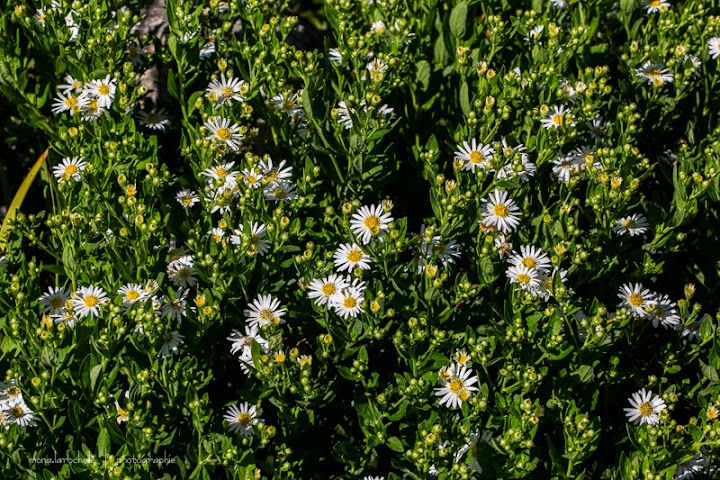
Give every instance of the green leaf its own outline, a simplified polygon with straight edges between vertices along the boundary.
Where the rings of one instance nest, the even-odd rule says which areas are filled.
[[[391,449],[397,452],[404,452],[404,447],[402,443],[398,437],[392,436],[387,439],[387,446]]]
[[[449,23],[451,33],[458,39],[462,39],[465,37],[467,29],[467,25],[468,6],[466,1],[462,0],[451,11]]]
[[[103,428],[100,432],[97,441],[97,446],[98,456],[102,459],[106,458],[109,453],[110,441],[110,437],[107,429]]]
[[[189,116],[193,113],[196,108],[196,103],[198,99],[202,96],[204,92],[202,91],[197,91],[199,92],[195,92],[189,97],[187,109],[187,115]]]
[[[168,70],[167,82],[167,86],[169,94],[176,100],[180,100],[178,85],[176,80],[175,75],[172,69]]]
[[[469,97],[469,88],[467,82],[463,81],[460,88],[459,93],[459,98],[460,106],[464,115],[469,115],[471,108]]]
[[[94,391],[95,385],[100,374],[102,370],[103,366],[102,364],[99,364],[95,366],[90,370],[90,388],[93,392]]]
[[[701,369],[705,378],[716,384],[720,382],[720,378],[716,369],[713,367],[702,362],[701,363]]]
[[[429,85],[431,74],[431,66],[429,62],[425,60],[422,60],[416,64],[416,77],[415,81],[421,86],[422,91],[426,91]]]

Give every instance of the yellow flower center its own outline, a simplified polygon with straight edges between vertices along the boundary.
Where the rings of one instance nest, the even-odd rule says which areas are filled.
[[[22,417],[24,414],[24,413],[23,409],[19,406],[14,406],[10,411],[10,413],[13,417],[18,418]]]
[[[642,417],[647,417],[653,414],[654,410],[653,406],[649,403],[645,402],[638,407],[638,411]]]
[[[287,110],[292,110],[294,107],[294,102],[289,99],[286,98],[282,101],[281,105],[282,109]]]
[[[64,172],[65,175],[70,176],[75,175],[78,171],[78,167],[74,164],[70,164],[65,167]]]
[[[351,250],[347,255],[347,260],[348,260],[353,263],[357,263],[361,260],[363,255],[361,251],[354,249],[356,250]]]
[[[69,97],[64,100],[64,105],[69,108],[71,108],[77,104],[77,99],[74,97]]]
[[[258,181],[256,176],[252,175],[248,175],[246,178],[247,182],[252,185],[256,184]]]
[[[629,296],[628,301],[629,304],[634,307],[639,307],[643,305],[644,301],[644,300],[641,294],[637,293],[634,293]]]
[[[462,401],[467,401],[470,395],[470,393],[468,390],[464,389],[462,389],[458,394],[458,398]]]
[[[552,122],[556,125],[562,125],[564,120],[564,116],[561,114],[554,114],[552,118]]]
[[[714,419],[718,417],[718,411],[714,406],[713,408],[712,406],[708,408],[707,413],[707,418],[710,419]]]
[[[278,352],[275,356],[274,358],[276,363],[282,363],[285,361],[286,357],[284,353],[282,352]]]
[[[495,216],[502,218],[504,218],[508,216],[508,208],[503,204],[499,204],[494,206],[493,212]]]
[[[366,227],[372,231],[377,230],[380,224],[380,220],[378,217],[373,215],[374,216],[368,216],[363,222]]]
[[[335,285],[331,283],[328,283],[323,285],[321,290],[322,290],[323,295],[328,296],[330,296],[336,293],[336,289],[337,290]]]
[[[457,378],[452,378],[449,383],[449,390],[453,393],[457,395],[458,394],[463,390],[464,390],[464,383],[461,379]]]
[[[470,153],[469,158],[471,163],[476,164],[482,164],[485,158],[483,154],[479,152],[475,151],[474,151]]]
[[[104,96],[109,94],[110,92],[110,88],[108,85],[104,84],[103,84],[99,87],[98,88],[98,92],[99,94]]]
[[[234,91],[231,87],[227,86],[226,86],[221,89],[221,95],[225,98],[230,98],[234,95]]]
[[[346,308],[350,309],[356,307],[357,303],[356,299],[352,297],[346,297],[343,302],[343,306]]]
[[[252,423],[252,418],[250,414],[246,413],[240,413],[237,418],[238,423],[244,427],[249,427]]]
[[[55,309],[61,308],[63,305],[63,299],[57,296],[54,296],[50,298],[49,303],[50,306]]]
[[[6,392],[9,397],[19,397],[21,393],[21,392],[20,388],[14,385],[12,385],[7,388]]]
[[[84,304],[88,307],[92,308],[98,305],[99,301],[98,297],[93,295],[89,295],[83,298],[83,300]]]
[[[517,281],[520,283],[526,284],[530,282],[530,276],[524,273],[520,273],[522,274],[517,275]]]
[[[530,257],[526,257],[522,259],[522,264],[529,268],[535,268],[537,264],[536,260],[534,258]]]
[[[232,136],[232,131],[231,133],[230,129],[224,128],[220,128],[216,130],[216,135],[221,141],[226,141],[230,140]]]
[[[128,417],[128,412],[122,408],[118,406],[117,409],[117,413],[120,418],[125,419]]]
[[[126,298],[129,300],[135,300],[139,298],[140,296],[139,292],[136,290],[131,290],[126,293]]]
[[[258,313],[258,317],[262,320],[268,322],[272,322],[273,318],[274,318],[274,314],[272,310],[265,308],[267,309],[263,309]]]
[[[285,189],[278,187],[273,190],[273,196],[278,199],[283,199],[287,197],[287,192]]]

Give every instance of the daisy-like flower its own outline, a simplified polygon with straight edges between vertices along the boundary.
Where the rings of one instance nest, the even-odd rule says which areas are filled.
[[[554,284],[556,276],[563,285],[567,276],[567,271],[556,266],[551,272],[540,272],[539,285],[533,293],[543,298],[547,302],[554,294]]]
[[[286,166],[286,160],[281,160],[278,165],[274,165],[273,161],[270,157],[260,162],[259,167],[264,179],[267,183],[272,183],[292,178],[292,174],[293,166]]]
[[[253,427],[264,420],[259,417],[262,413],[262,409],[254,405],[250,407],[246,401],[238,405],[234,405],[229,408],[223,418],[229,423],[228,430],[231,432],[235,432],[239,431],[244,437],[250,437],[253,433]]]
[[[215,79],[209,84],[206,95],[209,100],[219,105],[232,103],[234,101],[243,102],[245,99],[243,95],[249,90],[246,82],[237,78],[221,76],[219,79]]]
[[[666,11],[670,8],[670,3],[665,0],[646,0],[645,5],[648,14],[656,13],[660,12],[662,13]]]
[[[350,129],[354,126],[353,117],[356,111],[353,107],[349,107],[345,101],[342,101],[338,103],[337,113],[338,121],[345,129]],[[360,102],[360,107],[364,107],[365,101]]]
[[[53,168],[53,173],[57,180],[65,182],[72,180],[78,183],[81,179],[81,175],[88,164],[80,157],[68,157],[63,158],[62,162]]]
[[[9,425],[17,424],[24,432],[28,426],[36,426],[35,417],[34,412],[30,409],[22,398],[23,397],[16,397],[10,399],[2,405],[2,410]]]
[[[454,263],[456,258],[460,256],[459,246],[455,240],[451,240],[448,242],[444,242],[440,236],[434,236],[428,241],[425,237],[425,225],[423,225],[420,234],[421,238],[420,249],[425,260],[429,260],[435,257],[439,260],[444,267]]]
[[[304,114],[303,108],[298,102],[298,94],[287,91],[271,97],[271,102],[276,109],[291,117]]]
[[[338,48],[330,48],[328,51],[328,55],[331,62],[337,65],[341,65],[344,63],[342,55],[339,50]]]
[[[293,182],[285,180],[281,180],[279,181],[268,184],[263,191],[264,196],[267,200],[280,201],[289,200],[296,197],[296,186]]]
[[[441,386],[435,389],[435,395],[442,398],[440,400],[440,405],[450,408],[459,408],[463,402],[469,401],[470,397],[479,389],[474,385],[478,382],[478,377],[474,374],[473,370],[464,365],[456,364],[452,364],[445,371],[447,375],[441,375],[439,379]]]
[[[100,106],[97,99],[90,99],[83,105],[82,110],[82,115],[81,119],[85,122],[94,120],[100,117],[104,109]]]
[[[211,229],[211,230],[208,234],[216,243],[220,243],[225,234],[225,230],[220,227],[215,227]]]
[[[88,103],[87,97],[83,94],[75,94],[71,92],[67,92],[65,93],[58,93],[54,100],[51,111],[56,114],[68,111],[72,117],[73,116],[78,113],[82,112]]]
[[[351,217],[351,230],[358,238],[363,245],[369,244],[373,237],[379,237],[388,230],[388,226],[393,220],[391,213],[384,213],[382,205],[372,205],[370,206],[363,206]]]
[[[646,424],[653,425],[659,424],[661,421],[658,415],[661,411],[667,408],[665,402],[657,395],[653,396],[652,392],[644,389],[632,394],[632,398],[628,399],[632,408],[625,408],[626,415],[633,424],[638,425]]]
[[[212,185],[227,187],[231,187],[237,185],[237,172],[233,171],[232,169],[236,162],[228,162],[221,164],[215,165],[201,172],[202,175],[208,178],[208,182]]]
[[[176,199],[181,206],[186,209],[191,207],[199,202],[199,197],[197,193],[191,190],[182,190],[176,194]]]
[[[142,111],[138,112],[139,122],[141,125],[149,129],[157,131],[164,131],[171,123],[170,117],[164,108],[156,108],[149,111]]]
[[[647,231],[649,224],[644,215],[640,214],[633,214],[631,215],[620,219],[616,221],[613,227],[613,231],[620,235],[629,234],[630,236],[641,235]]]
[[[129,420],[129,415],[128,411],[122,408],[117,400],[115,400],[115,404],[117,416],[116,420],[119,425]],[[129,399],[129,391],[126,391],[124,397],[125,395],[126,400]]]
[[[496,237],[494,242],[495,246],[498,250],[500,257],[502,257],[512,251],[513,247],[512,243],[507,241],[505,235],[499,235]]]
[[[388,65],[383,61],[379,59],[375,59],[367,64],[366,68],[372,81],[378,83],[382,81],[385,75],[385,73],[388,69]]]
[[[261,187],[262,185],[263,174],[258,170],[254,168],[249,169],[244,169],[242,172],[243,179],[245,184],[252,189],[256,189]]]
[[[183,318],[187,316],[187,296],[189,291],[187,289],[179,288],[174,299],[165,298],[161,308],[161,316],[169,316],[171,320],[176,320],[180,325]],[[193,306],[189,309],[193,310]]]
[[[38,300],[39,304],[43,307],[42,313],[50,313],[51,315],[58,314],[65,310],[66,302],[69,300],[70,296],[64,287],[55,287],[51,286],[46,293],[43,294]]]
[[[702,325],[705,320],[706,315],[699,321],[695,321],[688,325],[683,325],[682,328],[681,336],[689,341],[701,341],[702,339],[700,332]]]
[[[186,256],[172,262],[167,266],[166,271],[168,277],[176,286],[185,287],[191,287],[195,285],[197,281],[193,259],[189,256]]]
[[[468,352],[464,349],[460,349],[455,352],[454,359],[457,364],[461,365],[465,365],[470,363],[472,356],[473,355],[466,353]]]
[[[343,289],[348,287],[349,285],[345,278],[340,275],[334,273],[322,279],[314,279],[310,284],[308,288],[308,297],[314,300],[315,304],[319,306],[326,305],[334,295],[338,293]]]
[[[636,70],[636,76],[646,79],[652,86],[659,87],[667,83],[672,83],[674,78],[673,74],[669,69],[665,68],[662,64],[658,63],[647,62],[643,67]]]
[[[482,219],[482,223],[487,227],[492,227],[501,233],[510,233],[520,224],[519,215],[520,211],[513,200],[509,198],[507,192],[496,189],[491,193],[487,199],[482,199]]]
[[[334,254],[334,264],[336,269],[340,272],[346,271],[350,272],[356,268],[359,268],[365,270],[369,269],[371,260],[369,256],[365,254],[361,248],[356,244],[341,244]]]
[[[704,458],[702,454],[696,454],[687,461],[677,466],[674,476],[677,480],[689,480],[702,473],[709,465],[708,460]]]
[[[482,473],[482,469],[478,461],[477,442],[478,440],[482,440],[489,444],[491,433],[488,431],[484,431],[481,435],[478,431],[470,433],[469,442],[458,451],[455,456],[455,462],[458,463],[467,452],[470,457],[469,468],[478,473]]]
[[[519,264],[517,265],[512,265],[507,269],[506,274],[511,283],[517,283],[523,289],[529,291],[533,291],[539,287],[540,283],[540,275],[536,268],[529,268],[523,264]]]
[[[574,117],[569,110],[566,109],[564,105],[551,107],[546,117],[541,120],[543,127],[547,129],[558,128],[564,126],[573,126],[574,122],[573,121]]]
[[[261,327],[269,325],[277,326],[285,321],[281,318],[286,314],[286,309],[280,307],[280,301],[270,295],[264,295],[260,294],[254,301],[249,304],[247,309],[244,310],[244,314],[249,325]]]
[[[654,294],[654,303],[647,311],[647,318],[652,321],[653,327],[657,327],[660,323],[666,329],[669,327],[675,328],[680,325],[680,318],[675,309],[676,304],[666,295]]]
[[[384,36],[388,34],[389,33],[385,24],[382,20],[378,20],[374,22],[373,22],[371,26],[372,31],[377,35],[380,36]]]
[[[524,245],[520,247],[520,253],[514,252],[508,261],[514,266],[523,265],[530,269],[544,270],[550,268],[551,264],[550,258],[548,256],[541,248],[529,245]]]
[[[7,383],[0,382],[0,404],[5,404],[12,400],[18,399],[22,400],[22,392],[20,388],[16,385],[16,381],[12,379]]]
[[[251,222],[249,225],[250,229],[248,243],[249,243],[248,254],[256,254],[263,257],[270,249],[272,242],[266,239],[267,230],[265,225],[255,222]],[[242,244],[242,237],[244,230],[244,226],[240,224],[239,228],[234,231],[234,235],[231,235],[230,240],[232,244],[237,245]]]
[[[354,285],[350,285],[342,289],[330,298],[328,304],[337,314],[343,318],[354,318],[359,314],[363,312],[362,303],[364,300],[363,290]]]
[[[164,342],[158,354],[159,358],[165,358],[173,354],[177,354],[179,350],[178,347],[184,343],[185,337],[177,331],[167,331],[163,337]]]
[[[645,289],[642,284],[638,283],[634,284],[629,283],[623,285],[619,291],[618,296],[622,301],[618,304],[618,308],[626,308],[643,319],[647,316],[647,309],[656,303],[654,294],[649,289]]]
[[[551,2],[550,2],[552,6],[559,9],[563,9],[567,8],[568,4],[568,0],[551,0]]]
[[[82,287],[73,294],[71,302],[72,302],[74,312],[81,318],[88,316],[99,316],[101,305],[109,300],[105,291],[100,287],[92,285],[87,287]]]
[[[482,169],[488,169],[491,165],[492,159],[495,152],[493,148],[489,145],[485,145],[477,142],[474,138],[469,142],[465,141],[462,145],[457,145],[457,151],[454,152],[455,157],[464,161],[462,170],[474,172],[479,168]]]
[[[601,115],[597,115],[592,119],[586,121],[586,125],[592,136],[596,140],[600,139],[604,136],[609,125],[608,123],[605,123],[603,118]]]
[[[85,91],[87,95],[97,101],[98,108],[103,109],[109,108],[112,104],[116,90],[116,79],[111,77],[111,75],[107,75],[103,80],[92,80],[85,85]]]
[[[76,79],[69,74],[65,75],[64,80],[66,83],[58,85],[56,88],[64,94],[74,93],[79,94],[84,90],[85,83],[81,80]]]
[[[248,326],[245,327],[245,334],[236,329],[233,329],[230,335],[226,339],[232,342],[230,353],[234,355],[239,352],[241,356],[251,356],[251,350],[253,342],[258,343],[263,350],[267,351],[268,347],[268,342],[259,335],[258,325]]]
[[[530,30],[527,37],[524,38],[528,42],[533,41],[537,41],[541,34],[544,29],[544,25],[538,25]]]
[[[720,58],[720,35],[715,37],[711,38],[708,42],[709,55],[714,59]]]
[[[296,360],[302,370],[305,366],[311,366],[312,364],[312,356],[308,355],[302,355],[296,358]]]
[[[571,177],[575,176],[581,173],[584,164],[580,158],[571,154],[569,155],[561,155],[556,159],[552,161],[552,170],[553,176],[555,176],[558,182],[569,182]]]
[[[51,315],[51,317],[55,324],[63,324],[72,329],[73,329],[75,325],[75,321],[77,320],[77,316],[73,310],[66,309]]]
[[[141,302],[145,300],[148,295],[142,286],[138,284],[126,284],[118,290],[118,294],[122,296],[123,305],[129,306],[139,301]]]
[[[209,139],[225,145],[237,152],[242,145],[243,137],[239,132],[239,125],[230,122],[232,120],[219,117],[211,117],[203,126],[212,134],[207,138]]]

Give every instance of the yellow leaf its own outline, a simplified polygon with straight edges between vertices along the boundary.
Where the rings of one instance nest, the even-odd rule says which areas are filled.
[[[15,218],[17,211],[22,204],[28,191],[36,176],[46,159],[49,151],[49,146],[41,155],[23,181],[19,189],[13,199],[8,210],[0,230],[0,251],[4,251],[6,247],[6,236],[8,233],[10,227],[9,223]]]

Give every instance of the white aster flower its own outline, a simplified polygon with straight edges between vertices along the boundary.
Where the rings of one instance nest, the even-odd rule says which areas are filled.
[[[488,198],[482,200],[482,223],[487,227],[492,227],[501,233],[510,233],[520,224],[519,215],[520,211],[513,200],[509,198],[507,192],[496,189],[490,194]]]
[[[209,139],[227,146],[233,150],[238,151],[242,145],[243,139],[244,138],[239,132],[239,126],[228,119],[215,116],[217,117],[211,117],[203,126],[212,134],[207,138]]]
[[[65,309],[66,303],[70,298],[70,294],[66,291],[64,287],[55,287],[51,286],[46,293],[43,294],[38,300],[39,304],[43,307],[42,313],[49,313],[52,315],[61,313]]]
[[[540,284],[540,273],[534,268],[529,268],[522,264],[517,265],[512,265],[507,269],[506,274],[511,283],[517,283],[523,290],[532,291],[536,290]]]
[[[541,248],[530,245],[524,245],[520,247],[520,252],[514,252],[508,261],[514,266],[523,265],[530,269],[545,270],[551,268],[551,262],[549,257]]]
[[[281,160],[278,165],[274,165],[273,160],[268,157],[267,159],[260,161],[259,168],[263,176],[263,179],[269,183],[273,183],[282,180],[291,179],[293,167],[291,166],[286,166],[286,160]]]
[[[379,59],[375,59],[366,65],[366,69],[367,69],[371,79],[373,82],[378,83],[382,81],[384,77],[385,73],[388,69],[388,65],[383,61]]]
[[[574,126],[574,117],[570,111],[563,105],[551,107],[546,117],[541,120],[543,127],[547,129],[557,128],[564,126]]]
[[[35,414],[27,405],[21,397],[10,398],[10,399],[2,404],[2,410],[9,425],[17,424],[22,430],[25,431],[28,426],[36,426],[35,418]]]
[[[256,189],[261,187],[262,185],[263,174],[258,170],[254,168],[249,169],[244,169],[242,172],[243,179],[245,184],[252,189]]]
[[[266,239],[267,230],[265,225],[255,222],[251,222],[249,225],[250,229],[248,241],[249,246],[248,253],[256,254],[263,257],[270,249],[272,242]],[[234,230],[234,234],[230,238],[231,244],[238,245],[242,244],[242,238],[244,230],[244,226],[240,225],[238,229]]]
[[[118,294],[122,296],[122,301],[125,306],[129,306],[137,302],[141,302],[145,300],[148,296],[144,289],[142,285],[136,284],[126,284],[118,290]]]
[[[293,182],[286,180],[282,180],[268,184],[263,191],[264,196],[267,200],[278,201],[282,201],[289,200],[296,197],[296,186]]]
[[[326,305],[335,294],[339,293],[342,289],[346,288],[350,285],[345,278],[338,274],[333,273],[322,279],[314,279],[310,284],[308,288],[308,297],[314,300],[315,304],[319,306]]]
[[[116,79],[111,77],[111,75],[107,75],[103,80],[92,80],[85,85],[85,92],[87,96],[97,101],[97,105],[99,109],[108,109],[112,104],[116,90]]]
[[[659,87],[667,83],[673,83],[674,76],[672,72],[659,63],[646,62],[643,67],[636,70],[636,76],[647,80],[652,86]]]
[[[253,427],[264,420],[259,417],[262,413],[261,409],[254,405],[250,407],[246,401],[238,405],[234,405],[229,408],[223,418],[229,423],[228,430],[231,432],[235,432],[239,431],[245,438],[253,435]]]
[[[157,131],[164,131],[171,123],[170,117],[164,108],[156,108],[149,111],[138,111],[139,122],[141,125],[149,129]]]
[[[474,172],[479,168],[482,169],[490,169],[492,160],[495,151],[490,145],[486,145],[479,143],[474,139],[469,142],[465,141],[462,145],[458,145],[457,149],[454,153],[455,157],[464,161],[462,170]]]
[[[81,175],[87,166],[87,163],[80,157],[68,157],[63,158],[62,162],[53,168],[53,173],[57,180],[65,182],[72,180],[78,183],[81,179]]]
[[[715,37],[711,38],[708,42],[709,55],[714,59],[720,58],[720,35]]]
[[[351,217],[351,230],[358,238],[361,244],[366,245],[375,237],[380,237],[388,230],[388,226],[393,220],[391,213],[384,213],[382,205],[372,205],[370,206],[363,206]]]
[[[171,320],[177,320],[179,325],[182,323],[182,319],[187,316],[187,309],[188,307],[186,298],[189,292],[187,289],[179,288],[176,293],[175,298],[169,299],[165,296],[161,309],[161,316],[169,316]],[[195,308],[190,307],[191,311]]]
[[[249,325],[245,327],[245,334],[236,329],[233,329],[230,335],[226,339],[232,342],[230,353],[234,355],[239,352],[241,356],[248,354],[251,356],[251,350],[253,342],[256,342],[263,350],[267,351],[268,347],[268,342],[259,335],[258,325],[249,326]]]
[[[660,325],[667,329],[668,327],[675,328],[680,325],[680,318],[675,309],[676,304],[666,295],[661,295],[657,293],[653,295],[654,299],[654,304],[647,309],[647,318],[652,321],[653,327],[657,327]]]
[[[173,354],[177,354],[179,350],[178,347],[184,343],[185,337],[177,331],[167,331],[163,337],[164,342],[158,354],[159,358],[165,358]]]
[[[649,224],[644,215],[640,214],[633,214],[631,215],[620,219],[616,221],[613,227],[613,231],[620,235],[629,234],[630,236],[641,235],[647,231]]]
[[[99,316],[101,305],[109,300],[105,291],[100,287],[92,285],[87,287],[82,287],[73,294],[71,302],[72,300],[73,309],[80,318],[83,318],[87,316]]]
[[[291,117],[298,115],[303,115],[304,113],[302,106],[298,102],[298,94],[287,91],[271,97],[271,101],[274,107],[278,110]]]
[[[618,296],[622,301],[618,304],[618,308],[626,308],[643,319],[648,315],[647,309],[655,304],[655,296],[649,289],[645,289],[642,284],[638,283],[634,284],[629,283],[623,285],[619,291]]]
[[[552,170],[553,176],[555,176],[558,182],[569,182],[571,177],[579,175],[582,171],[584,164],[580,158],[573,154],[565,155],[561,154],[558,158],[552,161]]]
[[[66,83],[58,85],[56,88],[64,94],[74,93],[79,94],[83,92],[85,84],[82,80],[76,79],[69,74],[65,75],[64,80]]]
[[[58,93],[54,100],[51,111],[56,114],[68,111],[72,117],[76,114],[81,113],[88,103],[87,97],[82,93],[76,94],[71,91],[63,93]]]
[[[280,301],[271,295],[264,295],[260,294],[254,301],[249,304],[247,309],[243,310],[246,317],[246,322],[251,326],[256,326],[261,327],[269,325],[276,326],[285,322],[282,318],[286,314],[286,309],[280,307]]]
[[[363,313],[362,303],[364,300],[364,295],[362,289],[354,285],[351,285],[341,289],[338,293],[331,296],[329,300],[328,304],[337,314],[343,318],[355,318],[358,314]]]
[[[176,194],[176,199],[181,206],[186,209],[191,207],[199,202],[199,197],[197,193],[191,190],[182,190]]]
[[[661,411],[667,408],[665,402],[658,396],[653,396],[652,392],[644,389],[632,394],[632,398],[628,399],[632,408],[625,408],[626,415],[630,421],[636,425],[640,425],[644,424],[655,425],[662,423],[658,415]]]
[[[218,79],[213,80],[209,85],[206,92],[206,97],[211,101],[219,105],[227,103],[229,104],[233,101],[243,102],[245,99],[243,95],[248,92],[248,86],[246,82],[237,78],[231,77],[226,77],[223,75]]]
[[[435,389],[435,395],[442,398],[440,400],[440,405],[450,408],[459,408],[463,402],[469,401],[470,397],[479,389],[474,385],[478,382],[478,378],[474,373],[472,369],[464,365],[457,364],[453,364],[445,369],[444,375],[440,375],[439,379],[441,386]]]
[[[644,2],[648,14],[661,12],[662,14],[670,8],[670,3],[665,0],[648,0]]]
[[[175,286],[186,287],[191,287],[195,285],[197,281],[196,275],[196,271],[192,257],[188,256],[185,256],[168,264],[166,271],[169,279],[173,282]]]
[[[348,244],[350,243],[340,245],[334,254],[334,264],[336,269],[340,272],[346,271],[351,272],[356,268],[366,270],[370,268],[371,258],[356,244]]]

